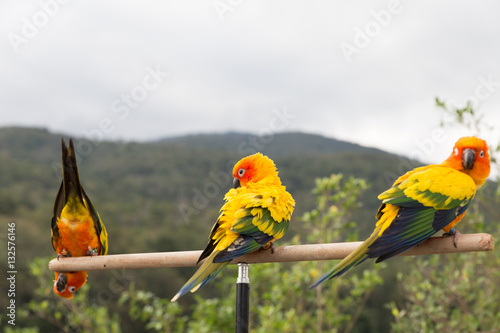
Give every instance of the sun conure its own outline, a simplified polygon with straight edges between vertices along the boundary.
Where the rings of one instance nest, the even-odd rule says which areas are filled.
[[[189,291],[194,292],[212,279],[232,260],[248,253],[271,246],[273,241],[282,237],[287,231],[295,203],[292,197],[281,183],[277,170],[273,161],[259,153],[241,159],[233,168],[234,188],[228,191],[224,198],[225,203],[220,210],[220,214],[210,233],[209,242],[198,261],[206,259],[202,265],[173,298],[173,302]]]
[[[62,138],[62,162],[63,178],[55,201],[51,226],[52,244],[57,253],[57,257],[74,257],[92,255],[106,255],[108,248],[107,232],[98,214],[80,183],[73,141],[70,139],[68,148]],[[75,291],[86,283],[87,272],[67,272],[63,273],[55,272],[54,291],[59,295],[66,298],[72,298]]]
[[[354,251],[310,287],[314,288],[323,282],[343,274],[349,269],[369,258],[377,258],[376,262],[381,262],[419,244],[440,230],[454,237],[454,245],[457,246],[458,231],[454,227],[461,220],[475,195],[477,189],[484,184],[490,172],[490,165],[488,147],[484,140],[474,137],[463,137],[457,141],[450,156],[442,163],[420,167],[408,172],[396,180],[392,187],[378,196],[382,203],[376,216],[378,221],[372,234]]]

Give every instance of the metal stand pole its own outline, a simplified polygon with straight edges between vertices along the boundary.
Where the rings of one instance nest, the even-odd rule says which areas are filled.
[[[249,329],[249,291],[250,283],[249,279],[248,270],[249,265],[246,263],[238,263],[238,276],[236,286],[236,316],[235,333],[248,333]]]

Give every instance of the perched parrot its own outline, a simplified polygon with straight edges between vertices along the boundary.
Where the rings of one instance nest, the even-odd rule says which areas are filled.
[[[281,183],[273,160],[259,153],[241,159],[233,168],[234,188],[229,190],[224,198],[225,203],[220,210],[220,214],[210,233],[208,244],[197,262],[206,259],[203,264],[172,299],[172,303],[189,291],[194,292],[216,277],[219,272],[232,260],[243,255],[263,248],[266,249],[272,246],[273,241],[282,237],[287,230],[295,204],[294,200]]]
[[[91,255],[106,255],[108,248],[107,233],[104,225],[85,192],[80,184],[73,142],[70,138],[68,148],[62,138],[62,157],[63,179],[55,201],[53,216],[51,224],[52,244],[57,253],[58,260],[61,256],[72,257]],[[72,298],[74,292],[86,283],[87,272],[73,272],[61,273],[55,272],[54,291],[59,295],[66,298]]]
[[[448,235],[452,236],[456,248],[458,232],[454,226],[461,220],[475,195],[476,190],[483,185],[490,172],[490,167],[488,147],[485,141],[475,137],[463,137],[457,141],[450,156],[440,164],[420,167],[408,172],[397,179],[391,188],[379,195],[379,199],[382,203],[376,216],[377,220],[375,230],[358,248],[312,285],[310,289],[314,288],[323,282],[343,274],[349,269],[369,258],[377,258],[376,262],[381,262],[417,245],[430,237],[441,229]]]

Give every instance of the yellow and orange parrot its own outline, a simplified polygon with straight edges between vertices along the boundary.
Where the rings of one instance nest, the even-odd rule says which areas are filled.
[[[375,229],[368,239],[363,242],[360,246],[310,287],[314,288],[323,282],[343,274],[349,269],[369,258],[377,258],[376,262],[381,262],[419,244],[430,237],[441,229],[445,231],[447,235],[453,235],[453,241],[456,248],[458,232],[454,226],[461,220],[475,195],[477,189],[483,185],[490,172],[490,167],[488,147],[485,141],[475,137],[463,137],[457,141],[450,156],[440,164],[420,167],[408,172],[397,179],[391,188],[379,195],[379,199],[382,203],[376,216],[377,221]]]
[[[108,249],[107,232],[97,212],[80,184],[73,142],[70,138],[68,148],[62,138],[62,157],[63,179],[55,201],[51,226],[52,244],[57,253],[57,257],[74,257],[90,255],[105,255]],[[61,273],[55,272],[54,291],[59,295],[66,298],[72,298],[75,291],[86,283],[87,272],[73,272]]]
[[[172,299],[172,303],[189,291],[194,292],[216,277],[219,272],[232,260],[248,253],[271,246],[273,241],[282,237],[288,229],[295,202],[281,182],[273,160],[259,153],[241,159],[233,168],[234,188],[228,191],[224,198],[225,202],[221,209],[219,217],[211,231],[208,244],[197,262],[206,258],[205,262]]]

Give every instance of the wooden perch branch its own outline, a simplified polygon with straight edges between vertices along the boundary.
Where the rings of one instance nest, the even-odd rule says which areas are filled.
[[[165,267],[186,267],[195,266],[202,251],[180,251],[178,252],[143,253],[85,257],[64,257],[59,260],[54,259],[49,262],[49,269],[56,272],[126,269],[154,268]],[[245,255],[231,262],[233,264],[243,262],[251,264],[256,263],[283,262],[309,261],[343,259],[363,242],[346,242],[344,243],[316,244],[284,246],[274,248],[274,254],[269,250]],[[458,249],[453,246],[453,237],[432,237],[421,244],[401,254],[403,256],[485,251],[490,251],[494,249],[494,240],[491,235],[483,233],[476,234],[461,234],[457,242]]]

